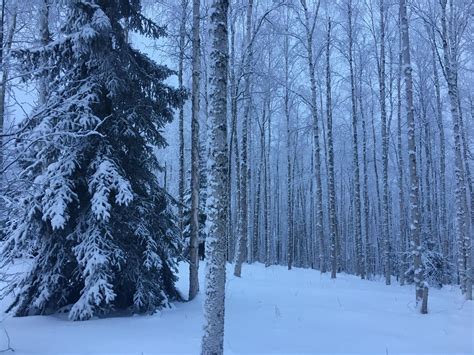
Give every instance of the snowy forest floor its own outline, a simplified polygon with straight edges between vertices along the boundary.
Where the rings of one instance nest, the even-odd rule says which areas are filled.
[[[413,286],[387,286],[381,281],[361,280],[354,276],[342,274],[332,281],[329,274],[321,275],[318,270],[296,269],[289,271],[284,267],[276,266],[265,268],[262,264],[244,265],[241,280],[232,275],[233,266],[228,265],[226,300],[225,354],[302,353],[366,353],[387,354],[410,353],[436,353],[440,354],[463,353],[474,354],[474,302],[464,302],[457,287],[445,287],[440,290],[430,288],[429,315],[421,315],[415,310]],[[193,302],[176,303],[174,307],[151,316],[124,316],[80,322],[70,322],[65,315],[14,318],[3,315],[2,327],[7,331],[16,354],[86,353],[117,354],[184,353],[199,354],[203,318],[202,311],[203,291]],[[187,264],[181,264],[178,285],[183,294],[187,294]],[[5,333],[0,329],[0,350],[6,349],[7,339]],[[202,281],[204,275],[204,262],[200,269]],[[2,300],[1,310],[7,305]]]

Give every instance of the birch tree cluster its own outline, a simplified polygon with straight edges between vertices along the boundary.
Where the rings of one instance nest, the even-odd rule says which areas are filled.
[[[472,72],[472,1],[418,1],[350,0],[333,2],[312,0],[268,1],[229,1],[228,20],[228,72],[227,76],[228,228],[226,240],[226,258],[233,266],[235,275],[245,277],[245,264],[255,262],[319,269],[335,278],[340,271],[371,279],[382,277],[388,285],[393,282],[416,284],[419,303],[429,288],[459,283],[467,298],[471,298],[471,247],[473,231],[472,139],[473,135]],[[201,5],[201,28],[200,144],[205,144],[210,122],[209,96],[211,40],[209,36],[211,2],[202,0]],[[176,9],[167,19],[189,39],[194,28],[190,13],[191,1],[182,1],[178,7],[174,1],[162,4]],[[177,126],[182,152],[192,151],[190,112],[185,106],[183,131]],[[188,46],[175,46],[174,55],[184,58],[184,86],[191,76],[191,41]],[[186,168],[173,170],[175,181],[188,181],[187,168],[195,162],[189,153],[180,162]],[[207,147],[200,158],[207,161]],[[171,191],[179,191],[178,186],[170,186]]]

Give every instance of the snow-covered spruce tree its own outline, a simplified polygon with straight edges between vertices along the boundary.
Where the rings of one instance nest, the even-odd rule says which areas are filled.
[[[137,312],[152,312],[179,297],[174,285],[176,268],[175,257],[180,251],[180,243],[166,193],[159,185],[154,172],[160,168],[154,152],[155,147],[163,147],[166,143],[159,130],[173,118],[173,109],[182,105],[184,93],[162,83],[173,72],[167,68],[156,64],[125,41],[124,24],[131,30],[152,38],[164,36],[164,29],[142,16],[138,0],[68,0],[65,24],[56,41],[16,53],[25,70],[36,69],[35,78],[47,78],[49,95],[22,124],[18,150],[22,175],[31,184],[17,197],[18,207],[9,216],[8,235],[1,253],[4,260],[9,260],[28,249],[32,256],[30,270],[10,285],[7,291],[16,295],[9,309],[17,316],[51,313],[70,305],[69,319],[83,320],[118,309],[131,309]]]

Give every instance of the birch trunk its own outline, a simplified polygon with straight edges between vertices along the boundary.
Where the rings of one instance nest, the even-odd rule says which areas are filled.
[[[215,0],[212,4],[210,17],[211,25],[212,47],[211,58],[212,62],[211,87],[211,130],[210,134],[211,152],[208,160],[210,176],[209,188],[210,192],[208,200],[209,210],[210,234],[206,243],[208,259],[207,263],[206,290],[204,305],[204,314],[205,318],[201,354],[223,354],[224,348],[225,288],[226,273],[225,269],[226,259],[226,239],[228,210],[227,180],[228,176],[227,123],[227,87],[228,65],[228,41],[227,26],[228,0]]]
[[[264,169],[264,165],[265,135],[265,119],[266,113],[264,108],[263,114],[262,123],[260,127],[260,151],[259,164],[258,169],[256,175],[256,194],[254,204],[253,234],[252,261],[260,261],[259,249],[260,231],[260,219],[262,188],[262,173]]]
[[[241,185],[240,162],[240,152],[238,143],[237,120],[238,108],[237,104],[238,94],[238,83],[236,79],[235,68],[235,18],[233,18],[230,27],[231,34],[230,35],[230,74],[229,78],[230,82],[231,100],[231,134],[229,152],[229,196],[232,196],[232,189],[231,178],[234,171],[235,177],[236,192],[235,195],[235,209],[236,213],[232,213],[229,219],[229,236],[227,258],[228,261],[234,260],[237,246],[232,243],[233,223],[237,226],[237,239],[241,233],[240,229],[241,225],[239,221]],[[229,198],[229,209],[231,206],[232,200]]]
[[[185,167],[184,144],[184,104],[179,109],[179,184],[178,188],[179,200],[179,206],[178,210],[179,216],[179,229],[181,238],[183,234],[184,222],[184,204],[185,176]],[[181,15],[179,31],[179,40],[178,47],[179,45],[178,64],[178,86],[183,87],[185,47],[186,25],[186,20],[187,0],[181,0]]]
[[[338,256],[337,249],[337,235],[336,212],[335,180],[334,171],[334,160],[333,137],[332,109],[331,86],[330,48],[331,34],[331,20],[329,17],[328,24],[326,50],[326,96],[327,124],[328,166],[328,174],[329,216],[331,243],[331,278],[336,278],[337,268],[338,264],[337,260]]]
[[[247,196],[248,188],[247,184],[249,180],[248,157],[248,132],[250,108],[250,69],[252,58],[252,47],[251,34],[252,26],[253,0],[248,0],[246,19],[246,54],[244,74],[245,75],[244,104],[244,109],[242,127],[242,134],[241,155],[242,153],[240,172],[241,176],[240,191],[240,205],[238,223],[238,242],[235,261],[234,275],[241,278],[242,265],[246,257],[247,251],[248,229],[248,200]]]
[[[431,48],[433,71],[433,75],[436,97],[436,116],[439,134],[440,153],[439,162],[439,200],[439,214],[440,218],[439,225],[439,232],[442,245],[443,261],[443,283],[449,283],[448,266],[448,252],[447,243],[449,239],[448,233],[447,222],[446,186],[446,147],[443,114],[441,95],[440,83],[437,65],[438,56],[436,48],[434,27],[429,31],[431,38]]]
[[[460,99],[458,94],[459,109],[460,113],[459,117],[460,119],[460,123],[461,139],[463,147],[463,156],[465,164],[465,171],[467,183],[467,186],[469,190],[470,201],[470,225],[468,220],[467,222],[465,244],[466,276],[466,298],[472,301],[472,268],[471,247],[472,243],[471,238],[472,229],[474,226],[474,188],[471,175],[469,162],[469,158],[471,155],[469,151],[468,142],[465,135],[466,130],[463,123],[463,116],[461,112]],[[467,208],[466,213],[469,211]]]
[[[363,175],[364,193],[364,220],[365,242],[365,255],[366,275],[369,280],[372,270],[371,265],[372,265],[371,248],[370,234],[369,227],[369,221],[370,207],[369,202],[368,179],[368,172],[367,149],[367,136],[366,121],[364,115],[361,115],[362,119],[363,143],[363,161],[364,171]]]
[[[287,139],[286,143],[287,173],[287,236],[288,270],[292,270],[294,245],[292,230],[292,222],[293,218],[292,213],[292,195],[291,191],[292,187],[291,158],[291,140],[289,94],[289,22],[288,13],[287,11],[286,27],[285,31],[284,48],[285,72],[285,85],[284,104],[286,123],[286,133]]]
[[[371,111],[371,124],[373,143],[373,160],[374,176],[376,191],[376,200],[374,203],[373,213],[374,217],[374,226],[373,230],[375,233],[373,240],[371,258],[372,263],[371,267],[375,275],[377,270],[376,265],[376,256],[380,255],[379,252],[379,245],[380,243],[379,236],[381,232],[380,229],[380,219],[382,214],[381,205],[382,205],[380,195],[380,183],[378,163],[377,156],[377,140],[375,130],[375,125],[374,108],[372,104]]]
[[[380,0],[380,31],[381,37],[380,41],[379,76],[379,95],[381,114],[382,160],[382,180],[383,190],[382,213],[382,220],[383,250],[384,269],[385,281],[387,285],[391,284],[390,246],[389,225],[389,207],[388,202],[389,198],[388,181],[388,139],[387,118],[385,97],[386,93],[385,80],[385,16],[386,14],[384,0]]]
[[[326,271],[324,236],[323,233],[323,206],[321,172],[321,150],[320,145],[319,122],[317,107],[317,98],[316,85],[315,68],[313,50],[313,39],[315,27],[319,10],[320,2],[318,1],[316,8],[316,12],[311,22],[310,18],[310,14],[305,0],[301,0],[305,17],[306,43],[311,89],[311,110],[313,126],[315,151],[314,168],[316,175],[316,238],[319,242],[319,264],[321,273],[325,273]]]
[[[363,68],[361,64],[359,71],[358,79],[359,83],[359,88],[358,97],[360,114],[361,118],[362,128],[362,150],[363,172],[363,186],[364,214],[364,222],[365,244],[365,255],[366,275],[369,279],[372,271],[371,268],[372,263],[371,260],[371,247],[369,227],[369,219],[370,207],[369,202],[368,179],[368,167],[367,144],[367,133],[366,120],[364,112],[364,107],[362,97],[362,88]]]
[[[407,263],[406,258],[406,214],[405,210],[404,169],[403,149],[402,142],[402,119],[401,110],[402,106],[401,87],[402,63],[402,52],[401,37],[400,39],[399,66],[397,84],[397,142],[398,164],[398,178],[399,200],[399,232],[401,256],[399,272],[400,284],[404,286],[405,280],[405,276]]]
[[[417,171],[416,152],[415,124],[413,100],[413,88],[412,71],[410,55],[409,29],[406,4],[404,0],[400,0],[400,13],[402,45],[402,56],[403,62],[402,66],[404,75],[406,96],[406,107],[408,134],[408,151],[410,178],[410,218],[411,246],[413,258],[414,277],[416,289],[416,299],[417,303],[421,302],[424,294],[427,296],[428,292],[423,292],[424,286],[424,268],[422,262],[422,249],[420,237],[420,223],[419,200],[419,180]],[[422,305],[421,309],[421,313],[427,313],[427,308]],[[426,305],[427,301],[422,303]]]
[[[265,262],[265,266],[268,267],[271,265],[271,242],[270,238],[272,235],[271,231],[272,227],[269,223],[271,220],[271,200],[270,196],[271,184],[271,176],[270,172],[271,166],[270,161],[271,139],[271,92],[269,89],[268,94],[267,105],[267,128],[268,134],[265,145],[266,149],[265,158],[264,170],[265,192],[264,222],[264,244]],[[270,62],[269,64],[269,75],[271,69]]]
[[[199,291],[199,280],[198,276],[199,260],[198,250],[199,242],[199,211],[200,183],[199,179],[200,175],[199,167],[200,163],[199,140],[200,81],[200,0],[193,0],[193,5],[192,50],[193,54],[192,61],[192,103],[191,134],[192,138],[191,145],[191,210],[190,233],[190,264],[189,269],[190,273],[189,286],[189,300],[193,299]]]
[[[447,0],[440,0],[441,7],[442,41],[443,48],[444,70],[445,77],[448,85],[448,94],[450,102],[452,120],[453,124],[455,162],[456,192],[456,231],[459,248],[459,253],[458,264],[462,291],[467,299],[472,299],[472,282],[470,272],[470,254],[471,242],[468,230],[467,202],[465,176],[462,151],[462,141],[460,129],[460,122],[458,100],[458,89],[453,66],[454,59],[450,50],[449,41],[453,39],[448,37],[447,23],[446,18],[446,8]]]
[[[351,91],[352,124],[352,126],[353,171],[354,171],[353,179],[354,207],[354,225],[355,230],[354,235],[356,247],[356,274],[360,275],[363,280],[365,277],[365,265],[362,250],[361,217],[360,177],[359,162],[357,115],[356,100],[354,71],[353,52],[353,36],[352,13],[352,0],[349,0],[348,5],[348,18],[349,60]]]

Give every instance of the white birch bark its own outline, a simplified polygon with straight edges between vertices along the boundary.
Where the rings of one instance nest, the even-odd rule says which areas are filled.
[[[229,153],[229,197],[229,209],[234,200],[234,211],[231,211],[229,218],[229,238],[227,247],[228,251],[227,258],[229,262],[235,258],[237,246],[235,241],[238,241],[238,237],[241,233],[240,229],[241,225],[239,221],[241,184],[240,163],[240,153],[238,142],[237,122],[238,106],[238,94],[239,82],[236,78],[235,61],[235,42],[236,30],[235,26],[236,18],[234,7],[231,7],[230,14],[230,57],[229,62],[230,66],[229,71],[230,96],[231,126]],[[237,225],[237,238],[232,238],[234,225]],[[232,189],[232,176],[234,176],[236,188],[235,193]]]
[[[386,93],[385,76],[385,19],[386,13],[384,0],[380,0],[380,47],[379,70],[379,95],[381,115],[382,159],[382,183],[383,187],[382,208],[382,224],[384,272],[386,285],[390,285],[391,281],[390,248],[389,221],[389,208],[388,201],[389,197],[388,182],[388,139],[387,118],[385,97]]]
[[[190,251],[190,262],[189,269],[190,273],[189,286],[189,300],[193,299],[199,291],[199,280],[198,276],[199,262],[198,248],[199,244],[199,211],[200,183],[199,178],[200,174],[199,131],[200,89],[200,0],[193,0],[192,54],[192,106],[191,129],[191,192]]]
[[[181,238],[183,234],[184,222],[184,202],[185,180],[185,173],[184,132],[184,105],[179,108],[179,116],[178,120],[179,128],[179,182],[178,191],[180,204],[178,209],[179,219],[179,229]],[[184,64],[185,50],[186,22],[187,0],[181,0],[181,14],[179,30],[178,57],[178,86],[183,88]]]
[[[208,204],[210,229],[206,245],[208,258],[207,263],[206,286],[204,306],[204,330],[201,353],[206,355],[223,354],[224,345],[225,292],[226,272],[225,268],[226,260],[226,234],[227,230],[228,206],[227,180],[228,176],[227,123],[227,87],[228,65],[228,44],[227,23],[229,0],[214,0],[210,10],[211,32],[212,39],[211,68],[212,72],[210,80],[211,87],[210,142],[210,154],[208,162],[210,175]]]
[[[406,237],[406,223],[405,200],[405,195],[404,184],[405,178],[402,139],[402,115],[401,110],[402,106],[401,87],[402,63],[402,53],[401,36],[398,44],[400,48],[399,53],[399,66],[397,82],[397,143],[398,165],[398,178],[399,200],[399,228],[400,250],[401,251],[399,273],[400,284],[404,286],[405,280],[405,276],[407,264],[406,257],[406,248],[407,244]]]
[[[453,71],[453,63],[454,59],[450,50],[446,16],[446,10],[447,0],[440,0],[441,7],[442,41],[443,48],[444,70],[445,77],[448,85],[448,94],[450,102],[451,113],[453,125],[455,161],[456,193],[456,232],[459,248],[458,257],[458,264],[462,291],[467,299],[472,299],[472,282],[470,272],[470,256],[471,242],[468,230],[468,225],[466,187],[462,151],[462,141],[460,129],[460,122],[458,100],[458,90],[455,73]]]
[[[368,179],[368,159],[367,142],[368,138],[367,133],[366,120],[362,95],[363,91],[362,83],[363,77],[363,66],[360,64],[358,75],[358,88],[359,86],[358,95],[359,108],[362,127],[362,151],[363,173],[363,197],[364,205],[363,214],[364,218],[365,250],[365,257],[366,277],[370,279],[371,271],[371,246],[369,214],[370,214]],[[362,57],[359,61],[362,62]]]
[[[355,90],[354,64],[353,57],[353,43],[352,4],[352,0],[349,0],[348,5],[348,26],[349,58],[348,56],[350,72],[351,92],[352,138],[353,162],[353,176],[354,212],[354,225],[355,230],[354,235],[356,246],[356,272],[363,280],[365,277],[365,264],[362,250],[361,217],[361,205],[360,182],[360,176],[358,142],[357,107],[356,109],[357,102]]]
[[[420,237],[419,186],[419,181],[417,169],[416,153],[415,122],[413,100],[413,88],[412,71],[410,55],[409,27],[405,0],[400,0],[400,13],[402,45],[402,58],[403,62],[402,66],[404,75],[406,96],[406,109],[408,133],[408,153],[410,177],[410,228],[411,238],[410,242],[413,259],[414,277],[416,289],[416,299],[417,303],[421,302],[424,294],[423,290],[426,286],[424,284],[424,268],[422,262],[422,249]],[[421,313],[427,313],[427,309],[421,307]]]
[[[326,100],[327,122],[328,170],[328,174],[329,218],[331,242],[331,278],[336,278],[338,263],[337,233],[336,210],[335,182],[334,169],[334,159],[333,136],[332,102],[331,91],[331,68],[330,63],[331,29],[332,23],[329,17],[328,22],[326,50]]]
[[[303,8],[305,18],[306,44],[307,56],[311,90],[311,102],[310,102],[314,135],[313,142],[315,147],[314,152],[315,157],[314,162],[314,169],[316,176],[316,238],[319,242],[319,264],[321,273],[325,273],[326,271],[324,236],[323,233],[323,208],[321,172],[321,150],[320,145],[319,122],[317,106],[316,78],[315,73],[315,69],[313,49],[313,38],[320,5],[320,1],[317,2],[315,12],[312,19],[310,17],[310,13],[307,5],[306,0],[301,0],[301,4]]]
[[[244,71],[245,78],[244,101],[245,99],[242,127],[241,161],[240,174],[241,179],[240,188],[240,205],[238,223],[238,238],[235,261],[234,275],[240,277],[243,263],[247,255],[248,229],[248,200],[247,196],[248,190],[249,173],[248,164],[248,132],[250,109],[250,67],[252,59],[252,47],[251,34],[252,26],[253,0],[249,0],[247,5],[246,24],[246,50],[245,67]]]
[[[272,234],[271,231],[271,227],[270,223],[271,219],[271,200],[270,196],[271,184],[271,176],[270,172],[271,166],[270,162],[271,138],[271,91],[269,90],[267,94],[267,130],[268,134],[265,143],[264,172],[265,193],[264,208],[264,251],[265,259],[264,257],[265,266],[268,267],[271,265],[271,242],[270,238]],[[269,72],[271,69],[271,64],[269,58]]]
[[[284,52],[285,74],[285,84],[284,105],[286,124],[286,150],[287,172],[287,179],[286,183],[287,187],[287,254],[288,270],[292,269],[294,249],[294,244],[292,230],[293,232],[292,223],[293,219],[292,208],[292,175],[291,168],[292,170],[291,159],[291,130],[289,94],[289,17],[287,11],[286,18],[286,23],[284,43]]]
[[[437,54],[435,40],[435,33],[433,28],[431,31],[431,45],[433,69],[433,75],[436,97],[436,116],[439,133],[440,154],[439,159],[439,210],[440,219],[439,224],[439,231],[442,245],[443,259],[443,280],[445,283],[449,283],[448,267],[448,250],[449,232],[447,226],[447,214],[446,191],[446,149],[445,132],[443,114],[441,95],[440,83],[437,65]]]

